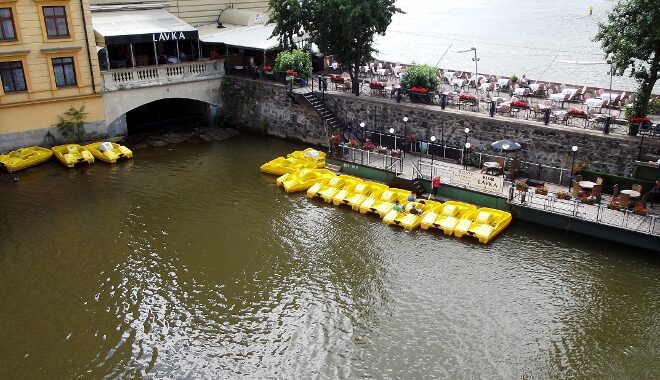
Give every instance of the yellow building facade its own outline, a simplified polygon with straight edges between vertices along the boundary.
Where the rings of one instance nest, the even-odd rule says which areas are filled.
[[[105,133],[103,101],[101,91],[101,80],[88,0],[0,0],[0,152],[20,146],[46,144],[52,139],[47,133],[59,137],[54,126],[58,121],[58,117],[72,107],[78,108],[84,105],[87,113],[87,131]]]

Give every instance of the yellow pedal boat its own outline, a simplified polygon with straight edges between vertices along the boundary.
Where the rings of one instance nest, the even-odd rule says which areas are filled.
[[[477,238],[481,243],[486,244],[494,238],[506,228],[510,224],[512,217],[510,213],[505,211],[489,208],[479,208],[478,210],[474,210],[465,215],[458,223],[453,232],[454,236],[461,237],[466,234]]]
[[[366,181],[356,186],[352,193],[347,194],[345,198],[341,201],[350,206],[355,211],[359,211],[361,205],[367,198],[371,196],[375,199],[379,198],[383,191],[387,190],[388,186],[384,184],[370,181]]]
[[[365,182],[361,179],[356,177],[349,176],[345,176],[346,178],[344,184],[338,188],[327,188],[321,192],[321,196],[326,203],[334,203],[336,197],[339,199],[343,199],[348,194],[354,191],[355,187]]]
[[[388,191],[392,191],[396,194],[394,198],[389,201],[376,202],[375,207],[375,211],[382,219],[386,215],[391,211],[393,205],[398,201],[399,204],[404,205],[408,202],[408,196],[412,193],[406,190],[394,188],[389,188]]]
[[[124,146],[115,143],[107,142],[96,142],[84,146],[95,158],[108,163],[115,163],[118,159],[123,158],[132,158],[133,154],[131,150]]]
[[[89,164],[94,164],[94,156],[85,148],[78,144],[68,144],[52,147],[51,149],[56,159],[69,168],[73,168],[77,164],[82,162],[86,162]]]
[[[477,207],[471,204],[455,201],[447,201],[426,213],[422,219],[421,224],[421,228],[425,230],[432,227],[440,229],[447,235],[451,235],[459,220],[468,213],[477,209]]]
[[[287,155],[287,158],[292,158],[301,160],[305,160],[313,162],[317,168],[321,168],[325,167],[326,153],[312,148],[308,148],[301,151],[295,151]]]
[[[329,170],[325,169],[303,169],[295,173],[286,173],[276,179],[276,184],[283,187],[287,193],[303,191],[307,190],[316,183],[323,181],[325,179],[329,179],[336,176],[336,174]]]
[[[375,213],[377,205],[383,202],[391,202],[398,197],[398,193],[395,189],[391,189],[388,187],[381,192],[373,192],[360,204],[359,211],[362,214],[371,213],[369,212]]]
[[[338,192],[346,185],[354,187],[356,182],[361,181],[359,178],[347,175],[340,175],[332,178],[328,181],[319,182],[308,189],[307,193],[307,197],[312,198],[316,197],[320,197],[324,199],[328,203],[332,201],[332,197]]]
[[[290,158],[278,157],[264,164],[260,167],[260,171],[265,173],[272,174],[280,176],[289,173],[293,174],[303,169],[312,169],[316,168],[315,162],[310,161],[302,160],[295,158]]]
[[[49,149],[36,146],[31,147],[22,148],[12,151],[5,155],[0,155],[0,167],[3,167],[10,173],[25,169],[42,163],[49,160],[54,153]]]
[[[427,213],[441,205],[439,202],[430,200],[419,199],[415,201],[406,203],[404,212],[393,209],[383,217],[383,223],[390,225],[397,225],[409,230],[413,230],[420,226],[422,220]]]

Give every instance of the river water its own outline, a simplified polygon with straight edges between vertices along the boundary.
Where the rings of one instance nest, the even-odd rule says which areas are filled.
[[[592,41],[597,32],[597,22],[604,21],[616,2],[612,0],[575,1],[571,0],[524,0],[397,0],[396,4],[406,14],[396,14],[385,35],[376,39],[377,56],[385,60],[407,63],[415,62],[435,65],[439,67],[474,72],[473,51],[458,53],[476,46],[479,59],[478,72],[509,76],[516,73],[519,78],[525,73],[529,78],[578,85],[586,85],[609,89],[609,67],[605,62],[600,43]],[[631,91],[637,89],[637,82],[626,73],[623,77],[613,77],[613,88]],[[654,93],[660,93],[660,82],[655,88]],[[589,6],[593,6],[593,14],[589,14]]]
[[[135,151],[135,160],[111,166],[104,163],[68,170],[53,162],[14,175],[0,175],[0,342],[0,379],[105,378],[365,378],[577,378],[650,379],[660,374],[660,297],[660,260],[625,247],[513,221],[506,233],[488,246],[427,231],[408,232],[384,225],[379,219],[277,190],[274,177],[258,172],[259,164],[300,147],[289,142],[250,135],[212,144],[181,144]]]

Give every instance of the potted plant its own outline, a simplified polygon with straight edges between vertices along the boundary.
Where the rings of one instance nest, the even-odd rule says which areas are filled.
[[[526,182],[526,180],[520,180],[515,182],[515,186],[516,190],[523,192],[524,192],[528,191],[529,187],[529,186]]]
[[[636,136],[639,132],[640,124],[645,123],[650,123],[651,119],[646,117],[632,116],[628,118],[628,122],[629,128],[628,135],[632,136]]]
[[[584,197],[580,197],[580,201],[581,203],[589,205],[593,205],[595,202],[595,198],[590,196],[589,197],[585,196]]]
[[[278,54],[275,60],[274,68],[279,73],[285,73],[290,76],[296,76],[300,75],[304,77],[310,77],[312,73],[311,57],[309,53],[303,50],[296,49],[289,51],[283,51]]]
[[[268,74],[272,74],[272,70],[273,70],[272,66],[268,65],[264,65],[263,67],[263,71]]]
[[[350,139],[348,145],[352,148],[359,148],[363,145],[356,139]]]
[[[387,148],[380,146],[376,148],[376,153],[384,155],[387,154]]]
[[[341,141],[341,136],[336,134],[334,135],[332,135],[329,140],[331,145],[335,145],[333,146],[339,145],[339,144]]]
[[[572,199],[571,194],[565,191],[558,191],[560,192],[555,193],[555,195],[557,199],[568,200]]]
[[[548,194],[548,189],[544,186],[540,186],[542,187],[536,187],[535,190],[535,194],[546,195]]]
[[[407,89],[414,93],[413,87],[419,91],[428,90],[425,92],[414,92],[417,93],[421,93],[425,94],[429,91],[434,91],[440,83],[437,74],[437,70],[434,66],[414,64],[407,69],[402,78],[400,84],[402,88]]]
[[[519,79],[516,74],[513,74],[510,78],[510,82],[513,84],[517,83]]]
[[[618,211],[620,211],[622,208],[619,202],[615,200],[613,200],[608,203],[607,208],[610,209]]]
[[[367,141],[368,142],[364,142],[362,146],[362,149],[366,151],[373,151],[375,148],[376,147],[375,144],[372,143]]]
[[[648,211],[645,206],[641,204],[638,204],[634,206],[633,210],[632,210],[635,215],[646,216],[648,212]]]

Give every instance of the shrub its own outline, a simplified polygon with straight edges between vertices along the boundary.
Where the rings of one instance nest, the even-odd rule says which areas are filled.
[[[547,195],[548,191],[548,189],[544,187],[538,187],[536,188],[535,189],[535,193],[538,194],[543,195]]]
[[[425,88],[431,91],[435,90],[439,84],[439,79],[436,74],[437,68],[427,65],[411,65],[404,74],[401,80],[401,87],[409,89],[413,87],[421,88]]]
[[[560,191],[555,194],[555,195],[557,199],[569,200],[572,199],[571,194],[565,191]]]
[[[71,107],[62,115],[58,115],[59,122],[55,125],[66,141],[82,142],[87,134],[84,125],[88,114],[85,110],[85,106],[83,105],[78,109]]]
[[[518,78],[516,74],[513,74],[510,78],[510,82],[513,83],[517,83],[519,78]]]
[[[275,70],[279,72],[286,72],[291,70],[308,77],[312,74],[312,69],[311,58],[308,52],[296,49],[291,51],[283,51],[278,54],[275,61]]]

